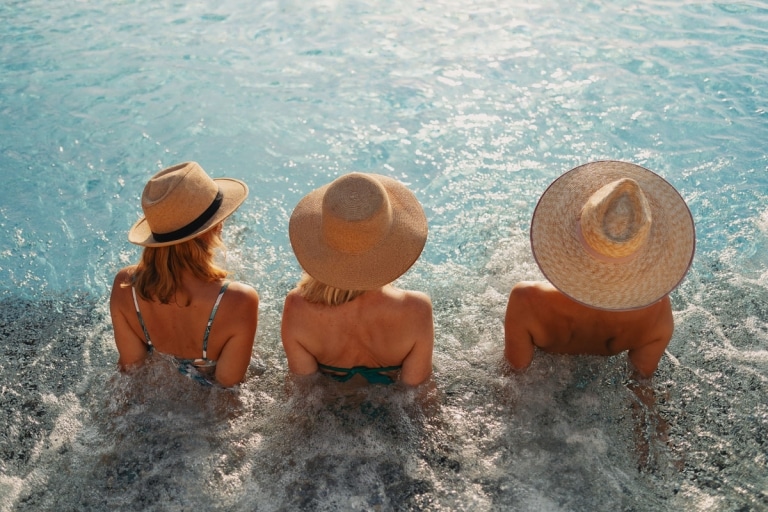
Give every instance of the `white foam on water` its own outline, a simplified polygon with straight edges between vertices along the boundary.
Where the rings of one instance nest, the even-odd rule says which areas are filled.
[[[0,169],[5,195],[0,210],[0,347],[0,450],[4,453],[0,489],[15,509],[364,509],[695,510],[764,508],[768,318],[768,214],[765,209],[765,71],[768,11],[756,3],[735,5],[694,2],[587,3],[539,2],[315,2],[259,3],[237,0],[180,4],[136,0],[95,6],[30,0],[2,6],[8,29],[0,34],[5,123],[0,123]],[[537,355],[527,372],[511,372],[503,360],[503,318],[509,291],[517,281],[542,278],[530,252],[527,228],[537,199],[551,181],[573,166],[602,157],[631,160],[658,172],[678,188],[690,206],[697,226],[697,252],[691,272],[672,295],[676,330],[653,384],[655,407],[640,405],[627,380],[626,359]],[[431,227],[424,254],[398,284],[430,293],[436,311],[435,407],[422,411],[409,393],[391,389],[350,392],[322,379],[291,393],[279,335],[282,300],[301,275],[286,234],[291,209],[306,192],[352,170],[384,173],[406,182],[423,204]],[[158,357],[135,375],[118,374],[106,299],[115,270],[139,258],[124,236],[140,213],[139,198],[147,176],[167,165],[193,158],[214,176],[239,176],[251,187],[248,202],[225,223],[226,252],[220,256],[235,278],[254,284],[261,296],[259,331],[249,378],[236,393],[198,389]]]

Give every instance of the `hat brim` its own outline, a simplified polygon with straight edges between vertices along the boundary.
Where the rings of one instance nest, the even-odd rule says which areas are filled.
[[[351,254],[332,249],[322,238],[322,199],[330,183],[311,192],[301,199],[292,213],[289,224],[290,241],[297,259],[304,271],[317,280],[327,285],[344,290],[365,290],[374,289],[390,283],[402,275],[415,263],[425,246],[427,235],[427,222],[425,213],[414,194],[398,181],[381,175],[369,175],[376,178],[386,189],[392,208],[393,215],[391,229],[378,243],[363,253]]]
[[[631,163],[615,161],[598,161],[579,166],[565,173],[552,183],[540,198],[533,215],[530,233],[533,255],[543,274],[557,289],[577,302],[594,308],[608,310],[628,310],[644,308],[658,301],[679,285],[690,267],[695,251],[695,230],[692,215],[684,200],[673,186],[652,171]],[[624,177],[632,178],[639,184],[649,202],[652,218],[651,232],[645,244],[631,260],[612,262],[597,259],[588,253],[577,234],[580,212],[587,199],[603,185]]]
[[[166,242],[158,242],[154,237],[145,217],[140,218],[129,230],[128,239],[131,243],[146,247],[161,247],[179,244],[192,239],[212,229],[232,214],[244,201],[249,193],[247,185],[242,181],[231,178],[213,178],[222,193],[222,203],[212,218],[192,233],[182,238]]]

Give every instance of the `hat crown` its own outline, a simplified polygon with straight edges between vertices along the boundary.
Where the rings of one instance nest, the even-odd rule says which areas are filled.
[[[142,196],[142,208],[148,224],[153,233],[171,233],[189,224],[199,217],[211,204],[216,198],[219,188],[215,181],[208,176],[199,164],[195,162],[186,162],[166,169],[158,173],[146,184]]]
[[[392,207],[386,190],[380,182],[372,177],[362,173],[351,173],[337,179],[328,188],[322,198],[321,225],[322,236],[328,245],[337,251],[349,254],[360,254],[369,250],[386,237],[392,225],[393,217]]]
[[[599,256],[614,259],[627,258],[636,253],[645,243],[648,238],[652,222],[651,209],[639,184],[631,178],[623,178],[604,185],[589,197],[581,210],[580,227],[583,240],[589,252],[593,251]]]

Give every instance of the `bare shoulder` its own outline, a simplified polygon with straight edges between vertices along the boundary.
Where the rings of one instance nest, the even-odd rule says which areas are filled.
[[[131,278],[135,270],[136,266],[129,266],[118,271],[114,279],[110,298],[110,302],[113,306],[123,302],[128,302],[130,295],[130,288]]]
[[[282,315],[282,324],[284,329],[289,328],[294,328],[300,325],[304,325],[309,315],[314,315],[317,310],[311,307],[312,305],[304,299],[298,288],[293,288],[285,297]]]
[[[565,296],[558,290],[548,282],[538,281],[520,281],[511,289],[508,305],[508,311],[512,311],[520,309],[531,310],[539,312],[543,309],[551,309],[557,307],[561,307]]]
[[[251,286],[247,284],[240,282],[234,281],[230,283],[227,289],[227,293],[245,299],[258,301],[259,297],[257,291]]]
[[[284,309],[289,310],[293,310],[301,307],[307,304],[307,302],[301,294],[299,288],[294,288],[286,295],[284,303]]]
[[[425,292],[411,290],[393,289],[392,295],[395,299],[401,310],[402,314],[412,317],[427,317],[431,318],[432,310],[432,305],[431,298]]]
[[[226,298],[230,305],[236,304],[244,308],[251,308],[258,307],[259,301],[259,297],[257,291],[251,286],[241,282],[234,281],[230,283],[224,296]]]
[[[409,306],[416,306],[427,307],[431,308],[432,303],[430,297],[425,293],[420,291],[404,290],[405,298],[404,302]]]
[[[549,299],[562,294],[556,288],[549,283],[544,281],[519,281],[512,289],[510,296],[511,299],[520,300],[540,300],[544,298]]]
[[[301,338],[306,342],[306,338],[317,334],[318,316],[319,309],[312,306],[318,306],[305,300],[298,288],[294,288],[285,296],[284,305],[281,317],[281,336],[284,346],[288,345],[295,348],[298,339]]]
[[[118,286],[123,285],[128,285],[134,272],[135,272],[136,266],[132,265],[123,268],[119,270],[115,276],[114,281],[114,285]]]

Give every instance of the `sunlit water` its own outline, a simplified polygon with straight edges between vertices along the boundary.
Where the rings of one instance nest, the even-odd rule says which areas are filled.
[[[254,2],[243,0],[193,2],[131,0],[100,2],[7,0],[0,8],[0,510],[700,510],[768,510],[768,186],[768,6],[764,2],[632,1],[322,1]],[[502,321],[507,295],[515,281],[541,277],[530,254],[527,229],[536,200],[548,183],[573,166],[602,158],[629,160],[657,171],[679,189],[695,216],[699,239],[693,268],[673,297],[676,332],[654,380],[655,407],[641,407],[627,386],[626,358],[556,357],[538,353],[528,373],[510,375],[502,361]],[[287,239],[287,218],[301,195],[353,169],[387,174],[408,183],[425,206],[431,229],[424,255],[399,284],[429,292],[435,306],[437,405],[424,411],[408,392],[391,388],[341,389],[324,378],[286,388],[287,367],[278,337],[282,299],[300,276]],[[159,358],[132,376],[119,375],[106,301],[114,272],[140,255],[125,236],[138,215],[140,190],[152,172],[184,160],[198,160],[211,175],[242,177],[252,189],[248,201],[226,225],[227,264],[237,278],[253,284],[263,298],[257,344],[248,380],[237,393],[205,390],[176,374]]]

